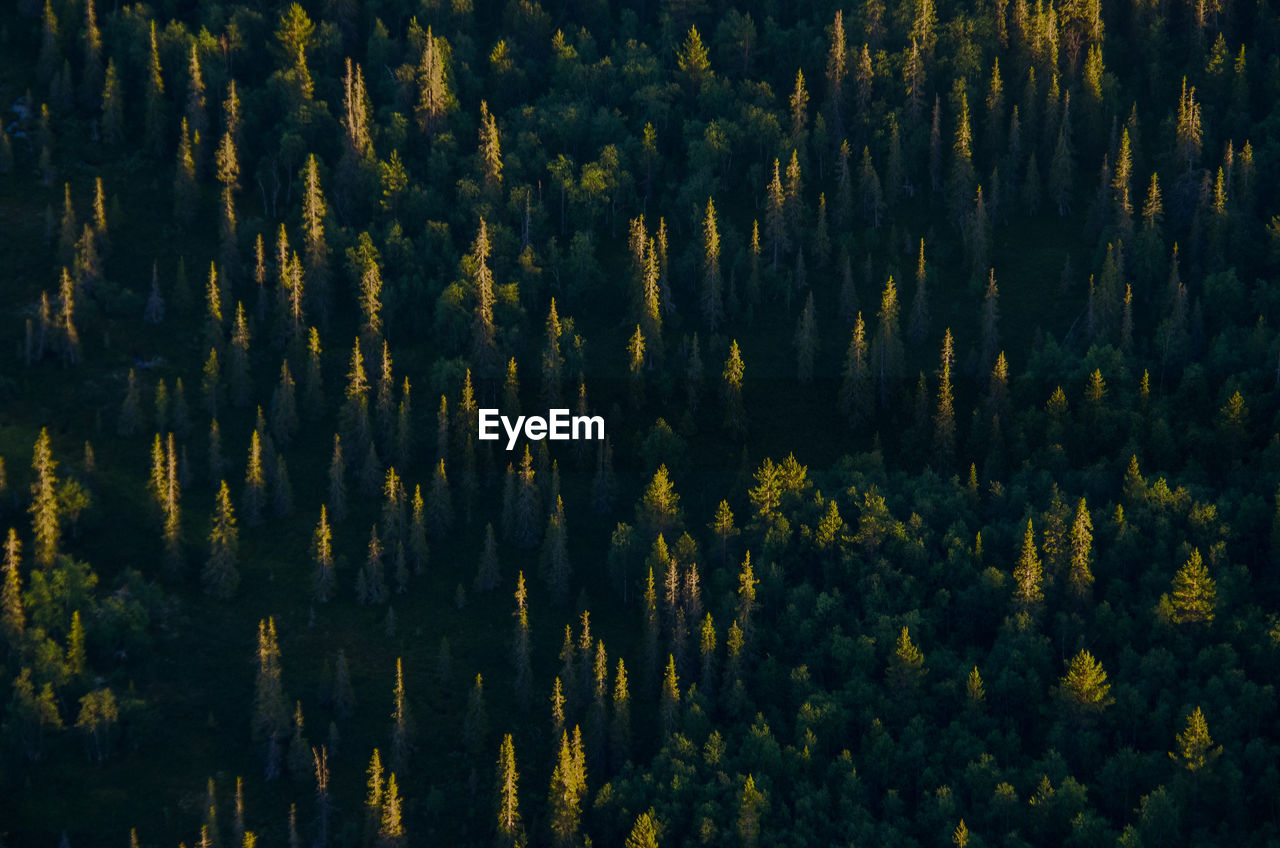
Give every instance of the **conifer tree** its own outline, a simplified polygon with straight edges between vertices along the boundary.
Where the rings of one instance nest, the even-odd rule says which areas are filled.
[[[220,231],[221,246],[224,268],[229,269],[235,267],[236,251],[237,218],[235,204],[235,196],[240,187],[238,182],[240,170],[235,134],[231,128],[233,120],[232,115],[224,114],[224,120],[228,128],[223,134],[215,155],[216,175],[221,186]],[[228,100],[235,97],[233,81]]]
[[[497,364],[496,331],[493,312],[495,301],[494,280],[487,261],[491,250],[485,218],[481,217],[477,236],[473,246],[472,257],[474,270],[473,275],[476,293],[476,303],[473,327],[473,358],[483,373],[489,371]]]
[[[405,844],[405,831],[402,819],[402,801],[398,788],[394,770],[389,776],[387,783],[386,791],[382,804],[382,812],[377,837],[376,845],[380,848],[399,848]]]
[[[31,502],[28,510],[32,517],[32,527],[35,540],[35,563],[45,569],[53,566],[58,556],[60,529],[60,512],[57,496],[58,480],[54,473],[58,463],[53,459],[50,440],[47,428],[42,428],[34,446],[32,467],[35,477],[31,485]]]
[[[871,366],[876,379],[879,400],[881,408],[888,408],[895,399],[903,376],[904,353],[899,328],[899,304],[895,282],[890,276],[883,290],[880,309],[877,316],[879,324],[874,342],[871,347]]]
[[[1025,611],[1029,611],[1037,607],[1044,600],[1043,587],[1043,568],[1036,545],[1034,531],[1031,519],[1028,519],[1018,563],[1013,572],[1013,577],[1015,585],[1014,596],[1016,603]]]
[[[479,154],[485,187],[491,197],[496,197],[501,188],[502,174],[502,166],[500,136],[495,117],[489,110],[486,101],[482,101],[479,134]]]
[[[1109,695],[1110,685],[1107,681],[1107,675],[1101,664],[1086,650],[1081,650],[1073,658],[1057,689],[1058,696],[1064,704],[1077,718],[1084,719],[1101,712],[1115,700]]]
[[[412,502],[412,511],[408,537],[408,544],[414,567],[414,572],[420,574],[425,572],[429,553],[426,535],[426,511],[420,485],[416,485]]]
[[[147,150],[155,154],[162,154],[165,141],[164,137],[165,113],[165,92],[157,42],[156,24],[153,19],[150,23],[150,45],[145,100],[145,134]]]
[[[1223,749],[1221,745],[1214,747],[1202,709],[1198,705],[1187,717],[1185,729],[1175,736],[1177,752],[1169,752],[1169,757],[1178,762],[1194,775],[1209,765],[1222,753]]]
[[[196,162],[187,117],[181,120],[181,127],[176,157],[175,173],[173,190],[174,200],[174,216],[184,224],[189,225],[196,213],[197,190],[196,179]]]
[[[725,407],[725,425],[732,431],[740,435],[745,435],[746,427],[746,415],[742,394],[745,369],[737,341],[732,340],[729,355],[726,361],[722,375],[723,383],[723,396]]]
[[[474,684],[468,697],[468,702],[462,730],[462,738],[469,755],[475,758],[483,747],[488,730],[488,721],[484,698],[483,679],[481,675],[477,673]]]
[[[981,359],[982,363],[992,362],[999,348],[999,312],[998,303],[999,293],[993,268],[991,269],[984,295],[982,311],[982,338]]]
[[[302,173],[304,192],[302,208],[305,259],[307,274],[313,282],[322,323],[327,322],[329,311],[328,291],[329,275],[328,257],[329,249],[326,238],[324,220],[328,210],[321,186],[318,161],[314,154],[310,154]]]
[[[1176,149],[1179,160],[1186,162],[1188,172],[1192,169],[1200,154],[1201,150],[1203,131],[1201,119],[1201,105],[1196,99],[1196,89],[1194,85],[1188,89],[1186,76],[1182,80],[1182,86],[1176,118]]]
[[[328,601],[332,596],[336,580],[332,547],[332,532],[328,522],[327,507],[322,504],[319,522],[313,533],[312,542],[313,560],[316,566],[313,579],[313,593],[315,600],[323,603]]]
[[[724,316],[720,262],[721,241],[716,218],[716,212],[712,198],[708,197],[703,225],[703,277],[700,301],[703,316],[713,333]]]
[[[1081,498],[1078,503],[1070,533],[1070,545],[1071,551],[1070,568],[1068,581],[1074,595],[1083,598],[1090,592],[1094,578],[1091,570],[1093,525],[1085,499]]]
[[[674,656],[669,654],[669,660],[664,675],[660,703],[660,714],[663,732],[664,736],[668,737],[675,732],[679,716],[680,694]]]
[[[871,374],[867,359],[867,347],[865,337],[865,324],[859,311],[852,333],[843,373],[843,379],[838,404],[841,411],[851,420],[855,427],[870,419],[873,411],[873,403],[871,387]]]
[[[427,516],[428,528],[435,537],[443,537],[453,525],[454,515],[451,496],[444,461],[440,460],[436,465],[427,501]]]
[[[908,628],[903,626],[900,631],[894,653],[890,659],[887,675],[890,682],[897,691],[907,691],[916,688],[928,670],[923,664],[923,655],[910,638]]]
[[[776,273],[781,254],[789,249],[789,240],[785,210],[785,198],[781,177],[779,160],[775,158],[772,179],[767,188],[766,217],[766,229],[771,257],[771,266]]]
[[[225,481],[221,481],[220,488],[215,500],[215,506],[209,538],[210,553],[202,571],[202,583],[205,593],[220,599],[230,598],[234,593],[240,578],[236,564],[238,556],[238,533],[229,491]]]
[[[3,574],[0,580],[0,630],[11,649],[16,652],[24,632],[26,619],[21,592],[22,586],[20,568],[21,543],[14,528],[9,528],[4,547]]]
[[[1179,568],[1173,580],[1171,601],[1172,605],[1172,620],[1179,624],[1211,624],[1214,620],[1216,601],[1216,583],[1210,576],[1198,549],[1193,549],[1187,561]]]
[[[346,517],[346,487],[345,483],[346,469],[340,435],[334,433],[333,450],[328,474],[329,484],[329,497],[328,501],[332,508],[335,521],[341,522]]]
[[[114,146],[122,140],[124,135],[124,109],[122,89],[114,57],[108,60],[101,92],[101,129],[104,142],[109,145]]]
[[[288,700],[283,687],[281,669],[281,658],[274,618],[259,621],[257,648],[258,669],[255,684],[254,711],[252,725],[254,739],[266,743],[269,778],[275,774],[270,770],[273,765],[278,772],[279,745],[289,729],[290,719],[287,704]]]
[[[528,599],[523,572],[519,571],[517,579],[517,586],[515,594],[516,606],[515,612],[516,624],[513,642],[513,662],[514,668],[513,681],[518,701],[527,708],[532,680],[532,673],[530,661],[530,632],[528,612]]]
[[[344,91],[342,124],[346,144],[344,156],[344,160],[358,162],[370,154],[372,144],[369,123],[369,102],[362,70],[359,64],[347,57],[343,82]]]
[[[393,767],[403,770],[407,764],[410,751],[413,726],[405,691],[402,658],[397,656],[395,682],[393,692],[392,728],[391,732],[392,740],[391,747]]]
[[[245,478],[245,487],[243,497],[243,509],[247,523],[251,526],[258,524],[261,519],[261,512],[264,500],[265,481],[262,442],[259,432],[256,428],[251,435]]]
[[[945,468],[954,458],[956,442],[956,429],[953,392],[951,381],[951,372],[954,361],[954,347],[950,328],[947,328],[944,338],[938,377],[937,409],[934,418],[934,449]]]
[[[513,848],[524,843],[525,837],[520,813],[517,793],[519,777],[517,770],[512,735],[507,733],[501,743],[497,763],[497,775],[495,783],[497,830],[497,841],[500,848]]]
[[[428,137],[433,137],[441,126],[447,113],[456,107],[456,101],[450,89],[445,60],[447,45],[443,37],[435,37],[429,25],[423,44],[423,52],[417,68],[418,98],[415,113],[419,127]]]
[[[175,575],[181,564],[181,540],[178,469],[178,460],[173,433],[169,433],[165,455],[166,466],[164,487],[163,508],[164,519],[163,534],[167,566]]]
[[[553,771],[548,797],[550,809],[550,823],[554,844],[560,848],[566,848],[576,842],[581,820],[581,803],[586,791],[586,776],[585,761],[581,753],[580,731],[575,727],[573,744],[567,732],[562,734],[558,757]]]

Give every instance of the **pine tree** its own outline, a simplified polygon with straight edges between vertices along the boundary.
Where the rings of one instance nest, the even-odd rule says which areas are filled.
[[[724,316],[720,262],[721,241],[716,218],[716,212],[712,198],[708,197],[703,225],[703,277],[700,301],[703,316],[713,333]]]
[[[1070,533],[1071,557],[1070,561],[1069,582],[1072,592],[1078,597],[1086,597],[1090,591],[1094,580],[1090,565],[1091,557],[1093,525],[1085,499],[1081,498],[1078,503]]]
[[[497,774],[495,783],[497,830],[497,842],[500,848],[513,848],[524,843],[525,838],[520,814],[517,794],[519,777],[517,770],[512,734],[504,734],[497,761]]]
[[[781,177],[779,160],[775,159],[773,167],[773,177],[767,188],[766,219],[766,230],[769,241],[772,268],[776,272],[781,254],[789,249],[789,239],[785,211],[785,199]]]
[[[554,843],[562,848],[575,844],[580,826],[581,803],[586,791],[586,775],[585,762],[581,755],[580,731],[575,727],[573,745],[567,732],[562,734],[557,762],[552,775],[548,798],[550,808],[551,828]]]
[[[515,594],[516,606],[516,625],[513,648],[513,661],[514,667],[513,682],[518,701],[527,709],[532,681],[530,635],[527,592],[522,570],[517,576],[517,586]]]
[[[737,599],[737,610],[735,622],[742,635],[744,645],[751,642],[754,631],[754,627],[752,619],[757,606],[757,587],[759,580],[755,577],[749,550],[745,556],[738,578]]]
[[[1192,169],[1200,154],[1201,150],[1203,131],[1201,117],[1201,105],[1196,99],[1196,90],[1193,85],[1188,91],[1186,76],[1182,80],[1182,86],[1177,113],[1175,139],[1178,158],[1186,161],[1188,172]]]
[[[357,161],[362,160],[370,154],[372,145],[370,129],[369,102],[362,70],[359,64],[347,57],[343,82],[344,91],[342,124],[346,144],[344,158]]]
[[[910,638],[908,628],[904,626],[900,631],[894,653],[890,659],[887,674],[890,683],[898,691],[913,690],[929,671],[923,664],[923,655]]]
[[[881,408],[888,408],[896,397],[903,374],[904,353],[899,328],[899,304],[896,286],[891,276],[887,281],[883,291],[878,318],[879,326],[871,350],[872,369],[876,377]]]
[[[243,497],[243,509],[248,525],[253,526],[260,522],[264,496],[265,481],[262,442],[259,432],[256,428],[251,434],[245,479],[245,487]]]
[[[189,225],[195,216],[198,191],[196,183],[196,162],[187,117],[182,118],[176,160],[174,184],[173,188],[175,217],[185,225]]]
[[[443,37],[435,37],[429,25],[423,44],[423,51],[417,70],[419,96],[415,111],[419,127],[429,137],[433,137],[442,124],[447,113],[456,107],[456,101],[450,89],[447,76],[445,56],[447,45]]]
[[[473,357],[482,372],[489,372],[497,364],[496,331],[493,312],[495,302],[494,281],[492,273],[488,266],[488,258],[491,250],[485,218],[481,217],[477,236],[473,246],[472,258],[474,263],[473,275],[476,293],[476,303],[473,330]]]
[[[22,600],[20,564],[21,543],[14,528],[9,528],[4,547],[3,577],[0,587],[0,629],[11,649],[16,652],[25,631],[26,618]]]
[[[745,435],[747,421],[742,395],[745,369],[738,344],[735,338],[731,343],[730,351],[722,373],[725,410],[725,426],[739,435]]]
[[[163,505],[164,522],[163,535],[165,545],[166,563],[172,573],[177,573],[181,565],[181,538],[178,471],[178,460],[173,433],[169,433],[165,455],[165,471]]]
[[[873,411],[873,404],[871,388],[871,374],[867,359],[867,348],[865,338],[865,328],[861,313],[859,312],[854,326],[846,359],[838,405],[842,413],[852,420],[855,427],[870,419]]]
[[[166,108],[163,79],[157,42],[156,24],[153,19],[150,23],[150,49],[145,100],[145,118],[146,146],[151,153],[162,154],[165,141],[164,136],[165,114]]]
[[[35,562],[45,568],[53,567],[58,555],[60,528],[59,506],[57,496],[58,480],[54,473],[58,463],[53,459],[50,440],[47,428],[42,428],[34,446],[32,467],[35,477],[30,489],[32,498],[28,510],[32,517],[32,527],[35,540]]]
[[[391,772],[387,782],[386,792],[381,806],[382,812],[377,835],[376,845],[380,848],[397,848],[404,845],[406,836],[402,820],[402,803],[397,784],[395,772]]]
[[[1073,658],[1066,673],[1061,679],[1057,692],[1058,696],[1069,710],[1078,717],[1083,718],[1100,713],[1115,700],[1109,695],[1110,685],[1107,681],[1107,675],[1101,664],[1087,650],[1081,650]]]
[[[101,127],[103,140],[107,144],[113,146],[119,143],[124,137],[124,111],[122,87],[118,75],[115,59],[111,57],[108,61],[101,92]]]
[[[240,578],[236,563],[238,556],[238,533],[229,491],[226,482],[222,481],[215,502],[215,506],[209,538],[210,554],[202,571],[202,583],[205,593],[220,599],[229,599],[234,593]]]
[[[238,182],[240,171],[235,135],[231,129],[227,129],[223,134],[215,155],[216,175],[221,186],[220,233],[224,268],[235,267],[236,247],[237,219],[235,205],[235,196],[239,188]],[[228,115],[225,120],[229,127],[233,119]],[[229,96],[234,97],[234,89]]]
[[[328,210],[321,187],[318,162],[315,154],[310,154],[302,173],[304,192],[302,210],[305,256],[307,273],[315,284],[322,322],[327,322],[328,315],[329,249],[325,235],[324,220]]]
[[[944,338],[938,377],[937,409],[934,418],[934,449],[944,467],[949,466],[954,459],[956,443],[956,428],[953,391],[951,381],[951,374],[954,361],[954,345],[950,329],[947,327]]]
[[[1175,575],[1172,587],[1172,620],[1179,624],[1211,624],[1214,620],[1216,601],[1216,583],[1209,575],[1198,549],[1193,549],[1186,563],[1181,566]]]
[[[403,770],[407,764],[412,745],[411,741],[413,725],[409,710],[404,683],[402,658],[397,656],[395,682],[393,692],[393,703],[391,737],[391,754],[393,767]]]
[[[340,522],[344,520],[346,515],[346,487],[345,483],[346,469],[340,436],[334,433],[333,450],[328,474],[329,484],[329,497],[328,501],[332,508],[334,520]]]
[[[421,485],[416,485],[412,502],[412,512],[409,530],[409,549],[413,562],[415,573],[420,574],[425,572],[429,553],[426,535],[426,513],[425,504],[421,491]]]
[[[336,581],[332,548],[332,532],[328,522],[327,507],[322,504],[319,522],[312,535],[312,548],[313,560],[316,566],[313,581],[313,593],[315,600],[323,603],[328,601],[332,596]]]
[[[495,117],[489,110],[486,101],[482,101],[479,134],[479,155],[486,189],[491,196],[496,197],[501,188],[502,174],[502,166],[500,136]]]
[[[1044,600],[1043,587],[1043,568],[1036,545],[1032,520],[1028,519],[1018,563],[1013,572],[1015,586],[1014,597],[1017,603],[1025,612],[1038,606]]]
[[[1194,775],[1212,763],[1224,751],[1221,745],[1214,747],[1204,714],[1198,705],[1187,717],[1185,729],[1176,735],[1177,752],[1169,752],[1170,758],[1180,763]]]
[[[278,773],[280,752],[279,747],[290,726],[290,715],[287,704],[288,698],[283,689],[281,667],[281,658],[274,618],[259,621],[257,648],[258,670],[255,683],[254,711],[252,725],[254,739],[265,743],[267,750],[268,780]]]
[[[660,708],[661,723],[664,737],[668,737],[675,732],[679,716],[680,691],[676,672],[674,655],[669,655],[669,659],[664,676],[661,693]]]

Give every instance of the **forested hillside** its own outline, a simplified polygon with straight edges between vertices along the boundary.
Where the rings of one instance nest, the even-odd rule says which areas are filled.
[[[882,0],[767,2],[548,0],[156,0],[10,0],[0,11],[0,846],[260,846],[1227,846],[1280,844],[1280,392],[1280,11],[1264,0]],[[480,408],[515,417],[561,408],[605,420],[603,440],[479,439]]]

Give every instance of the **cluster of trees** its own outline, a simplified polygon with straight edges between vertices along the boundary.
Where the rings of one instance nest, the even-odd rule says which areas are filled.
[[[183,821],[140,807],[134,842],[403,845],[412,840],[571,845],[928,843],[1175,845],[1275,837],[1279,749],[1272,683],[1280,648],[1274,568],[1280,549],[1276,286],[1280,223],[1266,194],[1280,91],[1279,18],[1266,5],[1103,3],[1093,0],[754,5],[749,11],[678,0],[612,13],[600,4],[481,3],[263,4],[98,8],[93,0],[21,0],[6,17],[4,70],[26,91],[0,135],[0,190],[33,206],[21,265],[8,336],[18,356],[12,435],[1,429],[0,523],[7,530],[0,597],[3,754],[38,788],[83,765],[64,742],[79,735],[89,760],[154,757],[183,785],[229,767],[237,774],[231,835],[213,778]],[[164,662],[178,655],[203,668],[201,696],[239,698],[226,715],[169,729],[180,737],[219,732],[250,755],[180,764],[160,757],[149,729],[174,706]],[[607,418],[607,439],[504,451],[476,438],[479,406],[513,415],[557,405]],[[231,682],[181,611],[257,642]],[[17,839],[55,827],[36,803],[17,819]],[[439,646],[434,661],[406,649],[406,630]],[[67,831],[105,832],[90,812]]]

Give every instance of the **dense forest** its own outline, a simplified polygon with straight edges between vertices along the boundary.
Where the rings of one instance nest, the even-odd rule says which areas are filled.
[[[0,846],[261,846],[1230,846],[1280,843],[1280,254],[1280,11],[1264,0],[876,0],[731,3],[726,0],[212,0],[10,0],[0,19]],[[516,417],[561,408],[604,418],[604,439],[481,441],[479,409]]]

